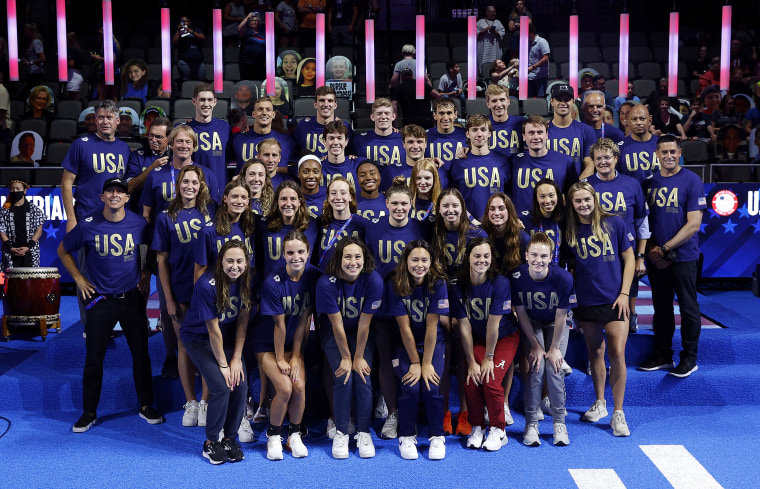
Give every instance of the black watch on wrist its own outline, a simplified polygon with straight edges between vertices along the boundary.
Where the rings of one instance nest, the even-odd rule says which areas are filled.
[[[643,259],[647,256],[643,253],[636,253],[635,257]]]

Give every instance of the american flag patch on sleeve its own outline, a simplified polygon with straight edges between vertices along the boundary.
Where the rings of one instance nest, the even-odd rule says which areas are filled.
[[[577,304],[577,299],[575,294],[571,294],[569,298],[569,303],[573,304]]]
[[[438,301],[438,308],[440,309],[449,308],[449,303],[448,299],[442,299]]]
[[[371,303],[371,309],[374,310],[378,309],[381,305],[382,304],[382,300],[378,300]]]
[[[629,241],[633,242],[634,240],[634,235],[633,237],[632,233],[627,233],[627,235],[626,235]]]
[[[699,197],[698,200],[698,205],[706,205],[706,198],[704,197]]]
[[[503,309],[504,311],[508,311],[511,310],[511,300],[505,300],[503,304]]]

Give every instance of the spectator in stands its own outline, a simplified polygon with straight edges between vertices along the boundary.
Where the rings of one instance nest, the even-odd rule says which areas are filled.
[[[659,137],[665,134],[670,134],[682,141],[686,139],[686,135],[680,121],[680,117],[671,112],[671,99],[665,95],[659,98],[658,108],[654,114],[652,123],[654,127],[654,131],[652,131],[655,136]]]
[[[0,144],[9,144],[11,137],[13,126],[13,121],[11,117],[10,102],[10,96],[8,91],[4,84],[4,73],[0,70]]]
[[[119,122],[117,128],[116,137],[117,137],[123,140],[130,140],[138,135],[138,128],[139,118],[136,112],[132,109],[128,107],[119,107]]]
[[[266,42],[264,32],[264,27],[261,22],[261,16],[258,10],[250,13],[242,20],[238,26],[238,31],[240,42],[239,67],[241,79],[246,80],[262,80],[266,78]]]
[[[323,13],[327,10],[327,0],[299,0],[297,5],[301,20],[300,24],[297,31],[298,39],[298,45],[302,53],[306,48],[315,46],[316,32],[316,14]]]
[[[399,86],[394,89],[391,97],[396,113],[400,105],[403,116],[404,125],[412,124],[416,124],[426,129],[432,128],[434,124],[430,108],[432,100],[437,100],[441,98],[441,94],[430,85],[424,84],[424,99],[417,99],[416,94],[416,86],[413,73],[411,69],[405,68],[401,73],[401,82]]]
[[[40,252],[39,241],[42,237],[42,227],[46,220],[43,211],[36,205],[26,200],[26,192],[29,187],[28,183],[24,178],[14,177],[8,184],[9,194],[5,204],[0,210],[0,239],[2,252],[0,258],[0,272],[12,267],[40,267]]]
[[[730,67],[729,89],[728,91],[733,95],[743,94],[750,95],[751,92],[747,84],[741,67],[737,66]]]
[[[718,87],[720,84],[720,61],[718,57],[713,57],[710,62],[710,66],[709,70],[699,77],[699,87],[695,94],[700,96],[704,89],[710,86],[714,86]]]
[[[506,33],[505,27],[496,17],[496,9],[492,4],[486,8],[485,17],[477,21],[477,42],[478,68],[485,64],[502,58],[503,54],[503,50],[502,41]]]
[[[36,23],[32,22],[24,25],[23,33],[26,44],[21,62],[28,70],[27,82],[29,86],[36,86],[42,83],[44,75],[44,64],[46,61],[42,38]]]
[[[601,91],[604,95],[605,101],[605,105],[613,105],[615,96],[606,91],[606,77],[600,74],[601,75],[596,75],[593,79],[593,90]]]
[[[731,40],[730,55],[730,64],[731,68],[740,68],[742,76],[749,76],[752,65],[750,56],[744,48],[742,41],[736,37]]]
[[[746,132],[749,132],[756,127],[760,126],[760,111],[755,100],[750,100],[750,106],[746,113],[745,118],[746,119],[744,123]]]
[[[735,125],[739,123],[743,117],[740,118],[739,114],[736,114],[734,97],[728,93],[722,97],[717,111],[713,111],[711,119],[711,125],[714,131],[720,130],[723,127],[729,125]]]
[[[247,116],[252,115],[253,107],[253,103],[256,98],[256,86],[249,80],[245,79],[238,82],[233,88],[231,107],[244,111]]]
[[[712,133],[711,120],[711,116],[703,112],[703,97],[696,95],[692,101],[690,113],[683,121],[683,127],[688,139],[695,140],[701,140],[705,142],[714,142],[715,139]],[[708,92],[717,92],[717,87],[709,87]]]
[[[299,97],[313,97],[316,89],[316,62],[315,58],[305,58],[299,63],[298,72],[298,76],[296,82],[296,95]]]
[[[78,121],[82,131],[82,135],[81,133],[80,136],[96,132],[96,120],[95,109],[92,107],[88,107],[81,112],[79,116]]]
[[[278,75],[285,79],[294,80],[297,78],[299,64],[301,61],[301,57],[298,52],[291,50],[287,50],[280,53],[278,60],[277,71]]]
[[[226,45],[229,46],[237,45],[238,33],[238,26],[246,16],[246,11],[242,0],[230,0],[225,6],[222,12],[223,27],[222,30]]]
[[[67,33],[67,58],[68,68],[67,97],[71,100],[79,100],[84,80],[82,73],[85,57],[85,52],[79,44],[77,35],[74,31]]]
[[[455,60],[448,60],[446,63],[446,68],[447,72],[441,76],[438,89],[441,96],[446,98],[453,97],[451,98],[459,97],[464,104],[465,98],[463,91],[463,81],[460,72],[460,66]]]
[[[91,71],[94,75],[94,79],[97,85],[96,94],[98,100],[110,99],[114,101],[118,100],[118,86],[115,82],[114,85],[106,85],[105,80],[105,61],[103,48],[104,44],[103,39],[103,30],[101,26],[99,33],[98,51],[90,55],[94,63]],[[121,47],[119,42],[114,35],[112,38],[112,57],[114,64],[114,82],[118,79],[121,73],[119,60],[121,51]]]
[[[668,97],[668,81],[666,77],[661,77],[659,81],[658,87],[653,91],[646,97],[646,103],[648,107],[650,114],[654,114],[658,109],[658,104],[661,97]]]
[[[749,111],[754,105],[749,95],[744,93],[734,94],[734,106],[735,110],[740,126],[745,126],[746,116]]]
[[[698,55],[697,59],[693,61],[689,64],[689,71],[694,78],[698,79],[707,72],[710,68],[710,60],[708,57],[708,49],[706,45],[701,45],[699,48]]]
[[[756,150],[760,149],[760,130],[754,128],[753,133],[754,131],[754,136],[753,140],[754,144]],[[757,153],[753,161],[750,162],[753,164],[760,164],[760,151],[757,151]]]
[[[528,97],[544,97],[546,94],[546,86],[548,81],[550,48],[547,40],[537,35],[533,22],[529,27],[528,80]]]
[[[18,153],[10,158],[10,162],[12,165],[23,166],[37,166],[37,165],[33,158],[36,146],[35,133],[29,131],[21,134],[17,139],[18,143]]]
[[[416,54],[416,49],[414,45],[409,44],[402,46],[402,51],[403,59],[396,63],[394,67],[394,71],[390,81],[390,87],[393,88],[399,86],[401,79],[401,71],[405,69],[411,70],[412,74],[412,78],[416,78],[416,62],[415,58]],[[432,83],[426,71],[425,75],[426,83],[432,87]]]
[[[131,59],[125,64],[125,68],[121,76],[121,98],[134,98],[141,99],[143,105],[147,102],[149,86],[149,68],[146,62],[141,59]]]
[[[652,292],[654,315],[652,322],[655,344],[652,356],[638,367],[639,370],[650,371],[672,368],[669,374],[680,378],[687,377],[697,370],[697,357],[698,343],[701,330],[701,319],[696,294],[696,286],[699,262],[699,232],[706,203],[703,185],[697,175],[679,166],[681,151],[678,140],[669,136],[663,136],[657,143],[657,155],[661,165],[661,170],[654,175],[649,188],[650,228],[652,232],[647,266]],[[683,346],[678,366],[674,368],[672,343],[675,327],[673,299],[676,295],[680,311],[680,334]],[[671,198],[661,198],[667,193]]]
[[[167,117],[163,109],[159,107],[155,106],[147,106],[143,111],[140,117],[140,137],[146,137],[152,124],[156,118],[161,117]]]
[[[598,138],[608,138],[612,140],[617,144],[624,140],[625,134],[613,125],[608,124],[604,122],[605,97],[603,92],[599,90],[591,90],[585,94],[582,108],[584,116],[585,123],[593,128]]]
[[[718,153],[719,158],[723,160],[731,160],[735,162],[747,162],[749,159],[749,148],[746,142],[747,136],[743,129],[737,125],[731,125],[723,126],[718,132],[718,141],[722,149]]]
[[[527,9],[525,0],[517,0],[515,3],[513,8],[509,15],[508,22],[508,29],[511,35],[509,45],[510,51],[510,56],[517,57],[519,53],[519,43],[520,21],[521,16],[527,16],[531,21],[532,26],[532,14]]]
[[[615,122],[614,117],[614,113],[611,107],[609,106],[605,106],[604,110],[603,119],[602,119],[604,123],[610,125],[614,125]]]
[[[583,71],[580,76],[579,85],[578,96],[577,99],[582,100],[585,92],[593,89],[593,81],[595,74],[590,71]]]
[[[330,2],[327,18],[327,31],[331,36],[332,46],[344,45],[353,46],[355,37],[355,29],[359,19],[359,14],[356,0],[343,0],[336,2]]]
[[[502,86],[509,90],[516,90],[518,87],[518,75],[519,59],[514,58],[510,60],[509,65],[500,59],[497,59],[492,66],[490,74],[490,83]]]
[[[641,102],[640,101],[639,97],[634,94],[634,84],[629,81],[627,85],[627,92],[626,96],[619,96],[614,100],[614,104],[615,110],[619,112],[623,103],[629,101]]]
[[[289,119],[293,117],[293,111],[290,104],[290,97],[289,88],[286,81],[279,77],[275,77],[275,92],[271,99],[275,109],[278,112],[285,118]],[[266,95],[266,80],[262,85],[262,96]]]
[[[293,6],[292,0],[282,0],[277,6],[275,12],[275,22],[279,36],[280,47],[296,47],[296,37],[297,21],[296,12]]]
[[[44,118],[48,121],[54,117],[53,108],[53,94],[49,87],[42,85],[38,85],[31,89],[28,96],[26,110],[24,114],[24,118]]]
[[[180,20],[178,27],[172,38],[172,46],[178,50],[177,67],[182,81],[191,80],[205,80],[206,76],[206,72],[202,48],[206,38],[201,30],[192,27],[192,23],[188,17],[184,16]]]

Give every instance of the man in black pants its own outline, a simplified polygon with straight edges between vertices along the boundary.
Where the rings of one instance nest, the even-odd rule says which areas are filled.
[[[148,348],[148,322],[145,303],[141,291],[149,286],[147,271],[141,275],[141,262],[138,245],[146,243],[147,223],[142,217],[124,208],[129,200],[128,183],[116,176],[105,181],[100,199],[104,204],[103,210],[83,217],[64,238],[58,249],[59,258],[75,281],[85,303],[86,356],[83,377],[83,414],[71,429],[77,433],[87,431],[97,420],[96,410],[100,399],[103,374],[103,361],[113,328],[119,322],[132,354],[134,380],[140,404],[139,416],[151,424],[161,424],[165,419],[153,409],[153,391],[151,365]],[[78,269],[72,252],[84,249],[88,263],[89,279],[84,277]]]

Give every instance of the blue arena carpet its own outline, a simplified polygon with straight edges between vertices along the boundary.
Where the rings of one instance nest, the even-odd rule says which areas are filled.
[[[350,459],[336,462],[331,456],[331,442],[324,434],[324,421],[312,420],[306,443],[311,453],[306,459],[294,460],[287,451],[283,462],[266,461],[264,425],[254,425],[257,441],[243,446],[246,461],[214,467],[200,456],[204,428],[182,428],[182,395],[179,382],[162,379],[159,374],[163,358],[163,343],[159,334],[150,338],[157,406],[166,413],[167,423],[152,427],[137,416],[128,349],[124,339],[118,336],[108,353],[98,423],[86,434],[72,434],[71,426],[81,413],[81,369],[84,357],[84,347],[74,299],[66,296],[62,302],[63,333],[50,332],[45,343],[31,333],[20,332],[7,343],[0,343],[0,417],[0,435],[8,428],[0,443],[4,459],[0,488],[164,487],[258,485],[296,487],[482,487],[614,489],[625,488],[760,488],[760,466],[757,462],[757,434],[760,430],[760,356],[760,332],[757,319],[760,301],[747,291],[699,295],[703,313],[724,328],[703,330],[700,346],[700,369],[691,378],[680,380],[665,376],[664,372],[643,373],[633,370],[651,345],[651,333],[645,332],[630,337],[627,352],[629,364],[625,411],[633,435],[628,438],[613,438],[607,418],[592,426],[578,420],[592,400],[591,379],[585,375],[585,351],[582,338],[572,337],[568,360],[575,370],[567,379],[569,447],[556,447],[551,444],[551,419],[540,423],[542,445],[537,448],[525,447],[522,443],[521,387],[517,375],[511,398],[515,424],[507,428],[509,444],[496,453],[466,450],[463,438],[447,437],[447,459],[435,463],[427,460],[426,426],[420,423],[419,461],[401,460],[395,440],[385,441],[374,436],[380,420],[372,425],[377,457],[362,461],[352,443]],[[458,410],[452,395],[452,412]]]

